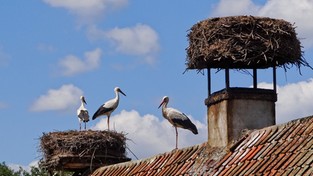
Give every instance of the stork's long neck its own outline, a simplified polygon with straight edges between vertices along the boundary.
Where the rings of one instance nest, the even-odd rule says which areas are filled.
[[[84,108],[85,108],[84,105],[84,103],[82,99],[81,101],[81,106],[79,107]]]
[[[117,91],[115,91],[115,100],[118,104],[119,102],[119,92]]]
[[[162,106],[162,113],[163,117],[167,118],[167,114],[166,116],[167,112],[166,114],[167,106],[168,102],[164,102]]]

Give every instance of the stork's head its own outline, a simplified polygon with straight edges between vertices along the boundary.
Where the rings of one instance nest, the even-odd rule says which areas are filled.
[[[160,108],[165,102],[167,104],[169,101],[169,97],[165,96],[164,96],[158,108]]]
[[[115,87],[114,91],[117,92],[118,92],[124,95],[125,97],[126,95],[119,87]]]
[[[86,97],[82,96],[80,98],[83,103],[87,104],[85,100],[85,98]]]

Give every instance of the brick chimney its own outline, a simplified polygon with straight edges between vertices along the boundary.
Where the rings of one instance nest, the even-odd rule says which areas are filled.
[[[242,131],[246,129],[258,129],[275,124],[275,103],[277,100],[277,95],[275,90],[262,89],[248,88],[227,88],[220,91],[216,92],[212,94],[204,101],[207,106],[208,134],[208,140],[209,144],[213,147],[226,147],[230,145],[241,137]]]

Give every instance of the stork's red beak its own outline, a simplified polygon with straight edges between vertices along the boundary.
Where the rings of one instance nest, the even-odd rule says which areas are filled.
[[[163,99],[161,103],[158,108],[158,109],[162,106],[165,101]]]

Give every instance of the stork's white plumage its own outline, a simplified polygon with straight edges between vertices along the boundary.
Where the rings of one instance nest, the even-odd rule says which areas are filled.
[[[86,130],[86,124],[89,120],[89,115],[88,111],[84,106],[84,104],[87,104],[85,100],[85,97],[83,96],[80,97],[81,103],[81,104],[79,108],[77,110],[77,114],[79,122],[80,128],[81,131],[81,123],[84,122],[85,126],[84,126]]]
[[[190,130],[192,133],[197,134],[198,134],[198,131],[196,127],[186,115],[178,110],[173,108],[167,108],[167,105],[169,101],[169,98],[166,96],[164,96],[161,103],[158,108],[160,108],[162,105],[162,113],[163,117],[169,121],[174,127],[176,132],[176,150],[177,148],[178,138],[178,134],[177,127]]]
[[[107,116],[107,121],[108,129],[109,131],[109,119],[111,114],[117,107],[119,103],[119,93],[124,94],[122,95],[126,96],[126,94],[122,92],[122,91],[119,87],[115,87],[114,92],[115,90],[115,98],[110,100],[106,102],[98,108],[98,109],[94,114],[92,118],[93,120],[100,116],[105,115]]]

